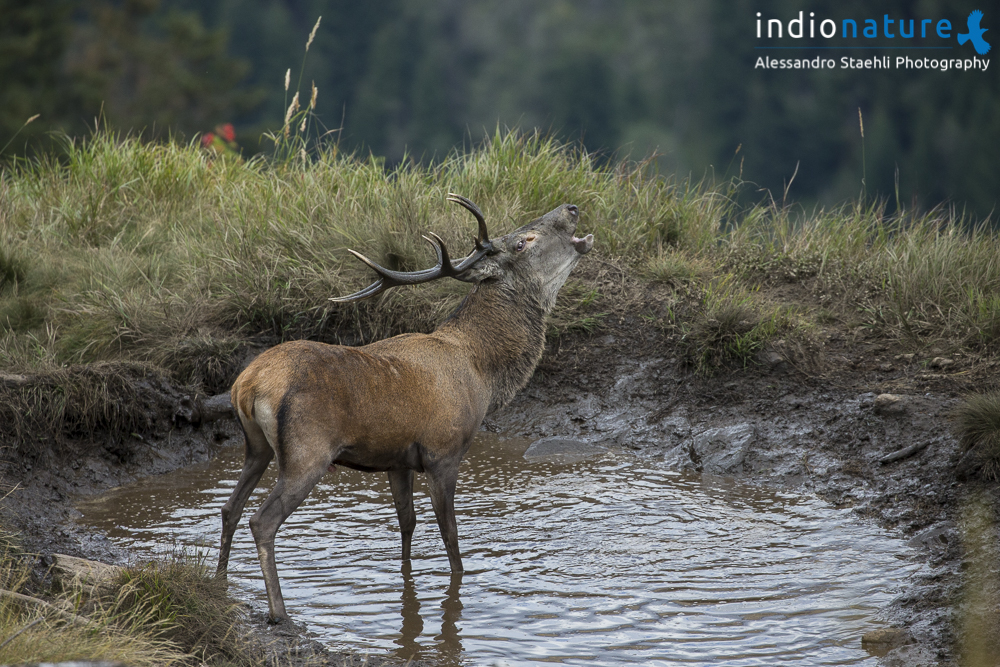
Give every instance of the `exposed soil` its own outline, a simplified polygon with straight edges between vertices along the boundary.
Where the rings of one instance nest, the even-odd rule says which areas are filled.
[[[993,387],[996,367],[978,359],[931,350],[913,354],[833,325],[806,346],[777,343],[748,368],[722,369],[710,377],[694,373],[684,358],[677,334],[650,324],[625,306],[607,315],[598,333],[573,332],[552,340],[534,378],[510,406],[487,419],[484,428],[534,438],[555,437],[617,445],[667,460],[678,467],[816,495],[909,539],[925,566],[907,589],[884,612],[888,622],[906,631],[896,636],[910,643],[892,650],[882,659],[885,665],[958,664],[965,589],[986,583],[962,581],[971,559],[962,537],[963,514],[972,498],[985,498],[996,516],[1000,501],[997,485],[978,481],[967,467],[947,417],[962,393]],[[17,526],[27,547],[43,555],[58,552],[111,562],[129,559],[104,536],[78,527],[72,499],[213,457],[221,447],[237,443],[237,426],[228,418],[199,426],[174,416],[186,392],[165,382],[146,381],[140,392],[149,399],[151,419],[140,435],[123,437],[102,433],[52,440],[32,456],[7,456],[0,464],[3,485],[18,488],[4,502],[8,525]],[[361,658],[323,653],[300,627],[289,624],[274,628],[264,624],[262,609],[251,613],[259,633],[276,642],[275,651],[337,662]],[[656,294],[635,296],[655,312]],[[995,545],[999,538],[995,523],[986,542]],[[995,580],[1000,563],[988,567]]]

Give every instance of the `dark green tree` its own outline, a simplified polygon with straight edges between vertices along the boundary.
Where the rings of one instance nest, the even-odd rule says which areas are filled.
[[[72,4],[67,0],[0,0],[0,105],[0,148],[9,144],[8,149],[17,150],[34,141],[61,115],[66,99],[62,65],[71,33]],[[11,140],[31,116],[40,117],[22,131],[15,141]]]
[[[225,30],[206,30],[198,14],[171,9],[161,12],[158,0],[131,0],[123,4],[109,1],[90,2],[83,20],[76,26],[75,35],[67,56],[67,71],[75,86],[82,112],[90,118],[100,115],[111,127],[145,132],[151,136],[163,136],[169,131],[188,134],[211,129],[215,124],[230,120],[233,115],[253,106],[259,95],[255,90],[237,89],[248,68],[246,63],[228,55]]]
[[[619,142],[618,113],[620,94],[615,88],[609,59],[601,54],[577,47],[560,52],[544,70],[542,76],[542,95],[539,101],[539,108],[549,120],[553,131],[572,141],[579,141],[592,153],[602,152],[608,154],[616,150]]]

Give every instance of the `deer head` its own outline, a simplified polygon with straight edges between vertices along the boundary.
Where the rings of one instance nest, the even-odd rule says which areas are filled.
[[[561,287],[579,258],[590,251],[593,245],[593,234],[578,239],[574,234],[579,216],[579,209],[573,204],[563,205],[499,239],[490,240],[483,214],[473,202],[459,195],[449,194],[447,199],[462,206],[471,212],[478,222],[478,232],[473,253],[454,264],[442,239],[434,233],[424,237],[436,251],[437,263],[433,268],[410,272],[391,271],[353,250],[349,251],[379,275],[379,280],[355,294],[330,299],[336,302],[351,302],[369,298],[396,286],[421,284],[447,276],[464,282],[488,284],[507,290],[534,290],[546,311],[550,310]]]

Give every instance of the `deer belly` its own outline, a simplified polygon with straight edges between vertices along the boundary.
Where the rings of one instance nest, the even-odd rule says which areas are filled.
[[[365,472],[378,472],[396,470],[413,470],[417,472],[423,472],[422,458],[421,454],[422,448],[419,443],[413,442],[405,446],[397,447],[377,447],[360,444],[345,447],[332,462],[328,468],[333,473],[334,466],[338,465]]]

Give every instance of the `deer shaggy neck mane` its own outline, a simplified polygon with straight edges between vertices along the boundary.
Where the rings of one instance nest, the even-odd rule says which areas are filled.
[[[505,406],[530,379],[543,353],[545,336],[545,320],[548,312],[535,297],[526,299],[494,282],[484,282],[476,285],[452,314],[431,335],[442,335],[461,340],[468,350],[476,369],[492,392],[488,413]]]

